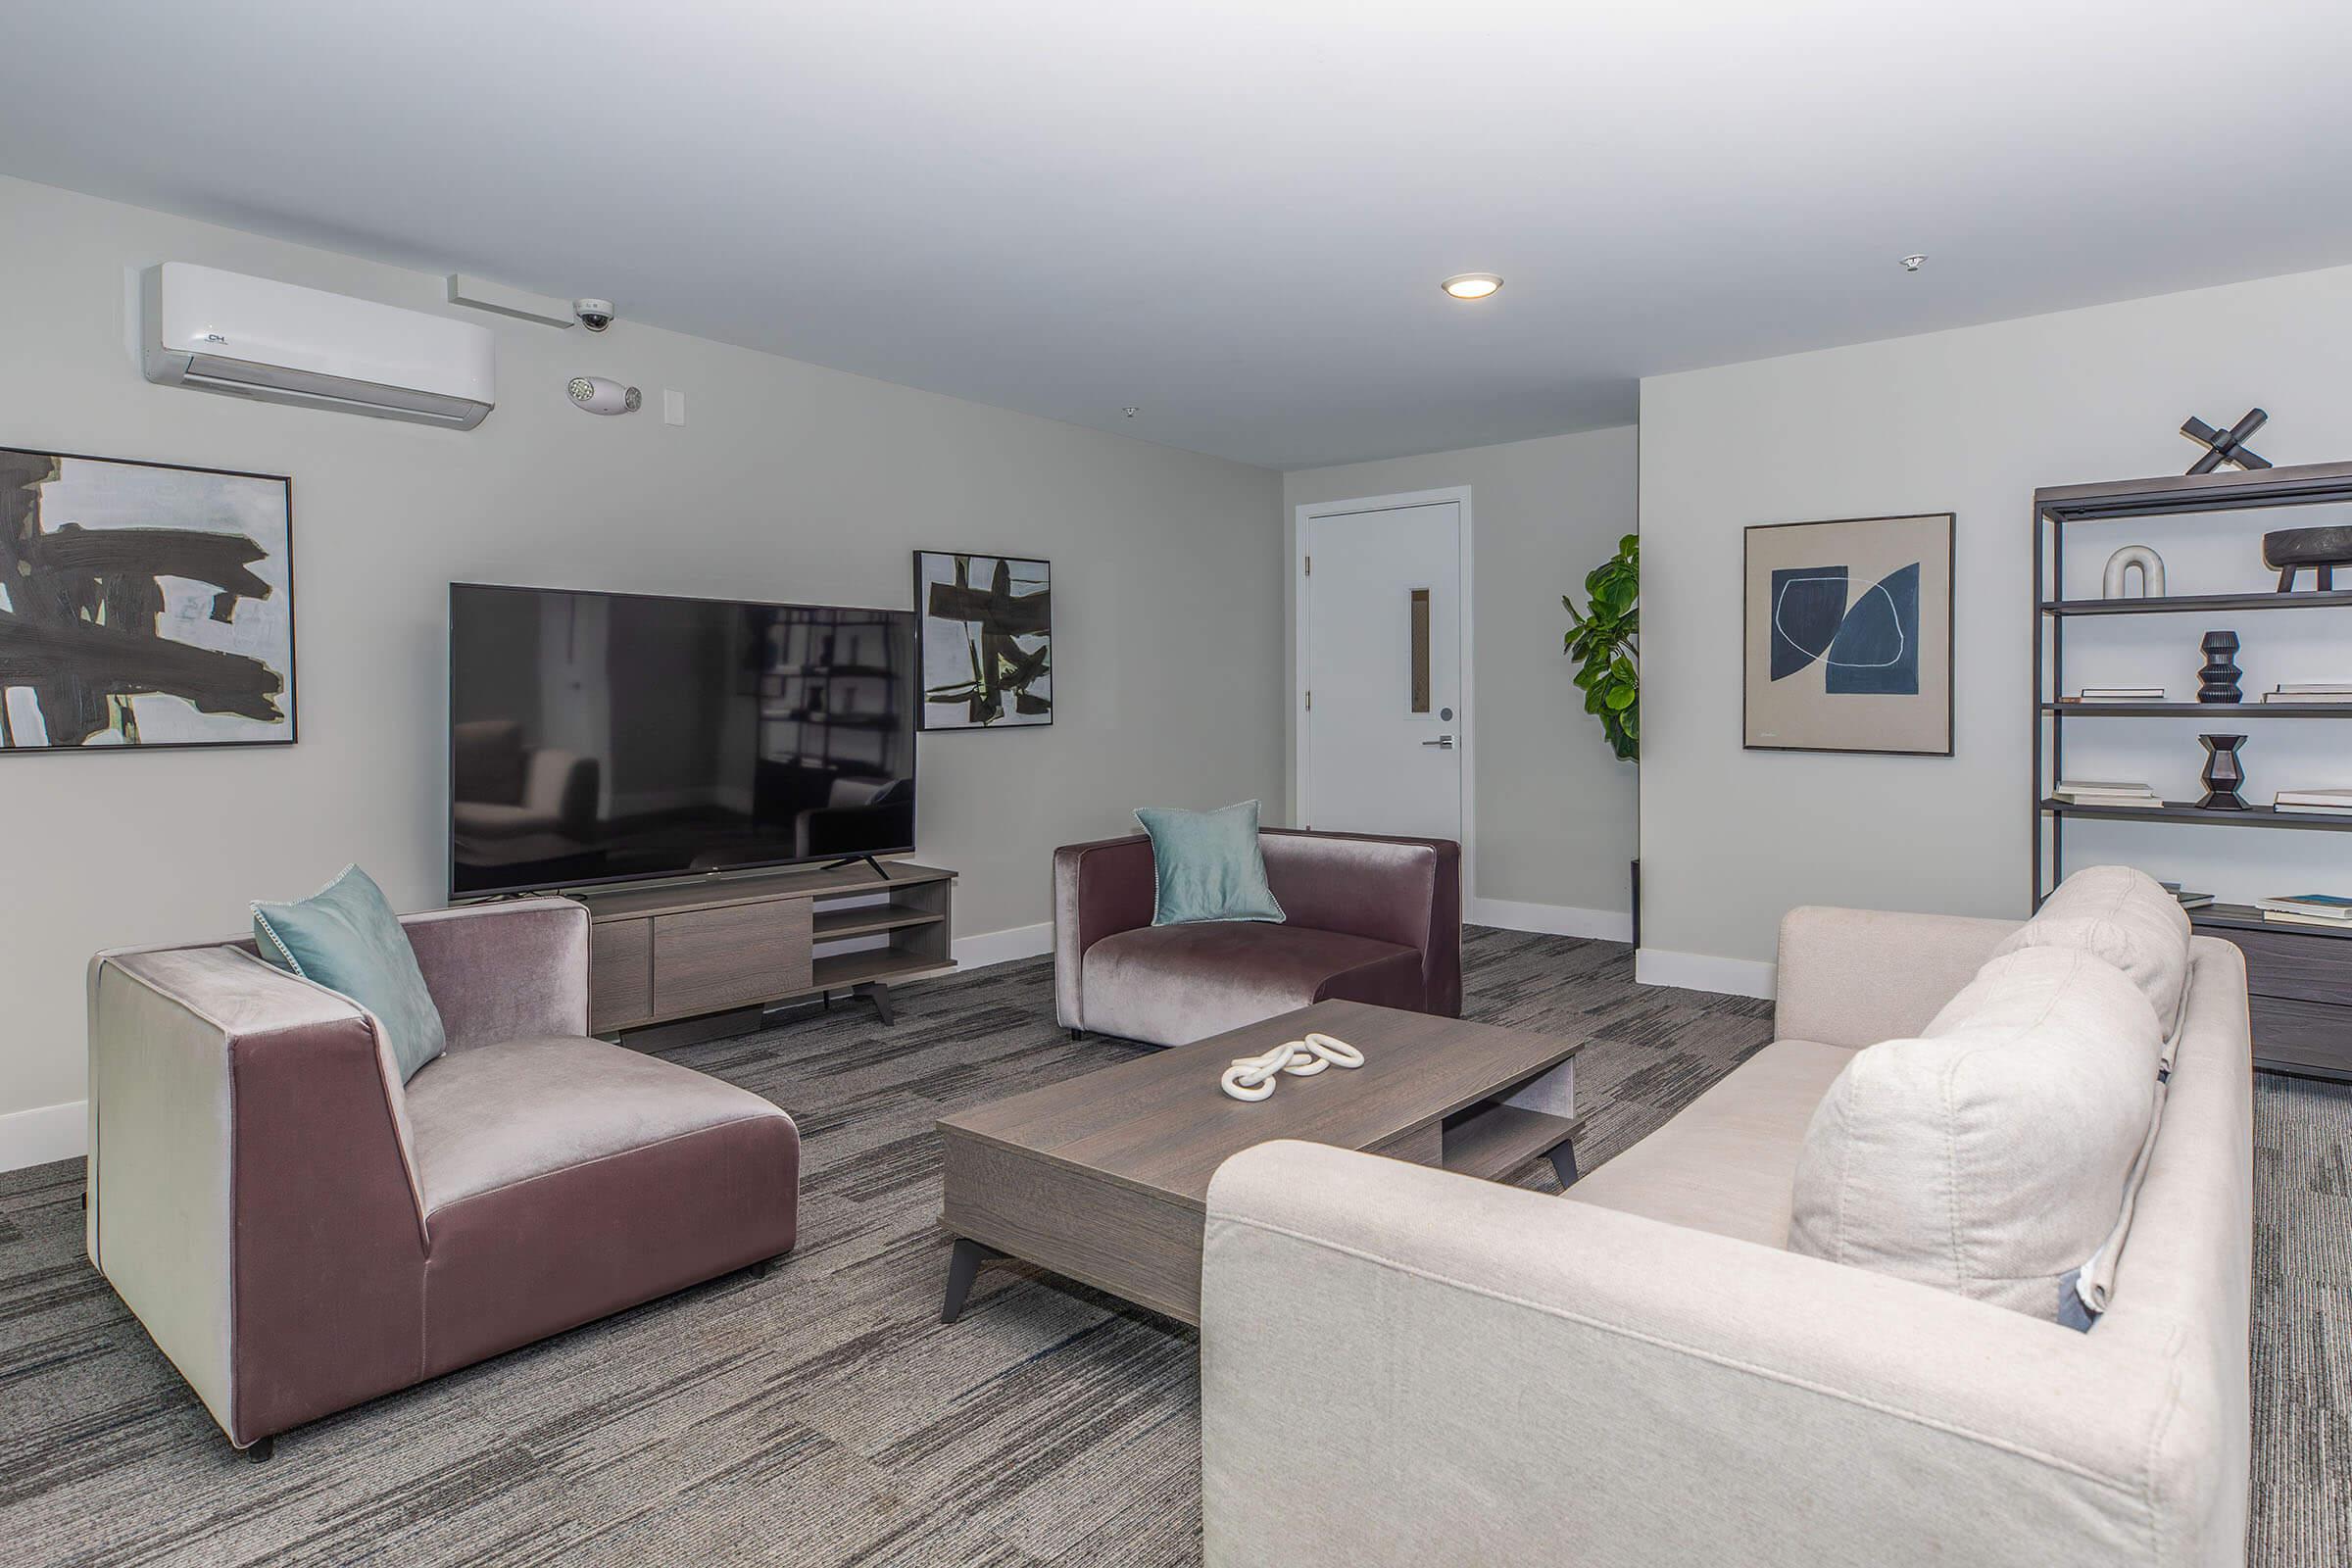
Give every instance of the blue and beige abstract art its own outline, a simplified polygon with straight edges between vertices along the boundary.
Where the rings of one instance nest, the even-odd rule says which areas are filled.
[[[1937,515],[1752,527],[1747,530],[1746,746],[1765,749],[1948,754],[1950,749],[1951,516]]]

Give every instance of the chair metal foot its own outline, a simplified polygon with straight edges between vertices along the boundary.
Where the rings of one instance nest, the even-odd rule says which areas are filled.
[[[1067,1030],[1069,1039],[1074,1042],[1083,1041],[1087,1032],[1080,1028],[1073,1027]]]
[[[749,1271],[755,1279],[764,1280],[784,1263],[790,1253],[781,1253],[774,1256],[758,1261],[749,1266]]]
[[[265,1436],[246,1447],[242,1451],[248,1462],[258,1464],[268,1462],[274,1454],[274,1436]]]

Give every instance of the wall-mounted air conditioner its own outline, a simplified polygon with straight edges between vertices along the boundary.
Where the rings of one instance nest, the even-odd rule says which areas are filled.
[[[152,381],[257,399],[466,429],[477,426],[495,405],[493,335],[480,325],[355,298],[183,263],[165,263],[144,273],[144,374]]]

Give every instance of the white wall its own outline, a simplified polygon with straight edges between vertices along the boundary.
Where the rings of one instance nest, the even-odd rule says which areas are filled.
[[[1641,452],[1644,645],[1642,812],[1644,979],[1760,990],[1769,984],[1777,919],[1792,904],[1815,903],[2017,916],[2029,907],[2032,492],[2038,486],[2183,472],[2200,450],[2176,432],[2190,414],[2225,426],[2255,405],[2273,416],[2252,446],[2278,465],[2352,459],[2352,269],[2340,269],[1644,380]],[[1956,512],[1956,745],[1950,760],[1784,754],[1741,750],[1740,531],[1747,524],[1942,511]],[[2070,680],[2153,680],[2192,697],[2200,633],[2218,626],[2239,631],[2248,691],[2289,679],[2352,678],[2352,629],[2338,610],[2076,626],[2069,633]],[[2070,866],[2118,859],[2234,898],[2352,881],[2352,835],[2084,822],[2067,828]],[[2275,580],[2258,559],[2261,528],[2350,519],[2330,507],[2280,519],[2234,514],[2223,545],[2200,523],[2122,521],[2082,530],[2072,547],[2070,592],[2094,596],[2106,554],[2124,543],[2152,542],[2167,559],[2172,593],[2261,590]],[[2188,790],[2203,754],[2196,719],[2104,719],[2071,724],[2067,771],[2082,777],[2139,777],[2175,793]],[[2247,722],[2249,799],[2291,784],[2352,783],[2352,735],[2327,722]]]
[[[1573,682],[1574,667],[1562,654],[1563,593],[1583,594],[1583,580],[1637,524],[1638,431],[1627,426],[1481,448],[1291,472],[1284,477],[1284,516],[1301,505],[1457,486],[1471,487],[1474,523],[1475,797],[1475,919],[1625,939],[1636,840],[1637,766],[1616,760]]]
[[[911,548],[1011,550],[1054,561],[1057,710],[1051,729],[923,737],[920,856],[959,869],[958,930],[985,935],[1050,919],[1049,852],[1058,843],[1129,830],[1137,804],[1206,807],[1282,789],[1283,744],[1280,480],[1271,472],[620,322],[602,338],[461,311],[443,303],[441,279],[0,178],[0,298],[9,302],[0,442],[19,446],[292,475],[302,741],[290,750],[0,757],[0,1115],[79,1101],[84,1079],[83,963],[95,949],[239,931],[248,900],[305,895],[356,858],[406,907],[437,905],[443,893],[446,586],[452,578],[901,607],[909,604]],[[157,387],[140,379],[130,346],[136,270],[164,259],[191,261],[477,319],[498,333],[500,407],[477,432],[460,433]],[[649,410],[621,419],[585,416],[564,402],[566,376],[606,373],[645,387]],[[77,1112],[0,1120],[0,1165],[12,1142],[56,1158]],[[657,392],[684,390],[690,422],[665,428]]]

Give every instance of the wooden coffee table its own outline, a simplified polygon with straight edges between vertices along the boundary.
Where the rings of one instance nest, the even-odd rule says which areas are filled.
[[[940,1120],[946,1166],[943,1225],[956,1237],[942,1318],[956,1321],[981,1261],[1004,1254],[1024,1259],[1197,1326],[1205,1199],[1211,1177],[1227,1156],[1263,1142],[1296,1139],[1368,1152],[1494,1180],[1548,1156],[1564,1185],[1575,1180],[1574,1057],[1586,1043],[1349,1002],[1326,1002],[1256,1025],[1069,1079]],[[1310,1031],[1324,1032],[1362,1050],[1366,1064],[1305,1077],[1283,1075],[1271,1099],[1246,1103],[1222,1094],[1217,1079],[1234,1058],[1256,1054]]]

